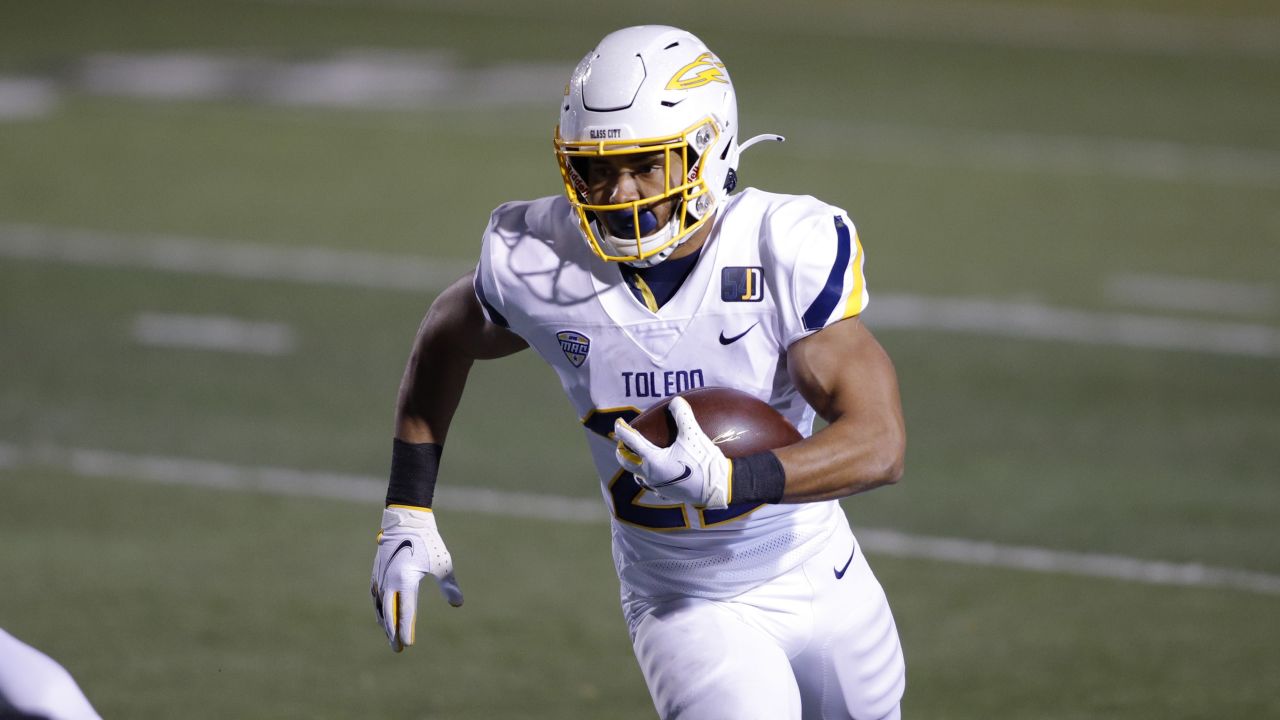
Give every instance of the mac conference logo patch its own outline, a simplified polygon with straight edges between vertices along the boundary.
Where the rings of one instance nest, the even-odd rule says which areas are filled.
[[[557,338],[566,357],[575,367],[581,367],[585,361],[590,349],[590,338],[579,332],[568,330],[557,332]]]

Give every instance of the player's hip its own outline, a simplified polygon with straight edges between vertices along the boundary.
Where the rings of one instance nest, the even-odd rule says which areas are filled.
[[[687,597],[714,599],[734,598],[792,571],[826,548],[831,538],[841,532],[848,533],[848,524],[838,504],[831,502],[789,507],[788,511],[766,517],[754,517],[739,527],[661,533],[638,529],[621,522],[614,522],[613,535],[614,561],[625,593],[654,600]]]
[[[905,666],[896,627],[884,593],[847,527],[833,533],[822,550],[791,570],[734,597],[723,599],[688,597],[657,599],[639,597],[624,590],[623,603],[636,652],[658,708],[682,708],[696,702],[727,708],[731,702],[743,702],[744,682],[761,696],[745,704],[755,710],[734,717],[807,718],[880,718],[893,715],[905,689]],[[695,693],[681,678],[696,672],[704,673]],[[774,698],[795,698],[784,711],[767,704]],[[673,662],[683,663],[688,673],[672,667]]]

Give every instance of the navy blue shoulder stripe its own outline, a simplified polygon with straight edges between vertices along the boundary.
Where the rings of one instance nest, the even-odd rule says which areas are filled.
[[[839,215],[834,220],[837,233],[837,254],[825,285],[817,297],[806,310],[802,317],[805,330],[817,330],[823,327],[841,298],[844,281],[852,250],[852,244],[848,228]]]
[[[485,295],[478,271],[473,277],[473,286],[476,297],[481,303],[494,323],[506,329],[510,329],[510,325],[504,316],[500,313],[490,304]]]

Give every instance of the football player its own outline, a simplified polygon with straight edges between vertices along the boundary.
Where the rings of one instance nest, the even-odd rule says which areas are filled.
[[[555,370],[583,425],[612,521],[613,552],[633,648],[656,707],[663,718],[898,718],[906,672],[897,631],[883,590],[869,568],[837,499],[895,482],[902,476],[905,434],[895,370],[886,354],[858,317],[867,304],[861,243],[848,213],[814,198],[735,189],[740,151],[769,135],[742,140],[733,85],[723,62],[696,37],[675,27],[641,26],[612,32],[581,60],[565,88],[554,142],[565,190],[559,195],[501,205],[490,217],[476,271],[439,295],[420,326],[399,392],[390,481],[371,583],[377,614],[394,650],[413,644],[419,580],[432,575],[451,605],[463,600],[431,507],[442,445],[473,362],[531,348]],[[626,423],[659,399],[700,386],[731,386],[769,402],[806,437],[794,445],[729,461],[701,430],[688,404],[678,397],[670,405],[680,431],[671,448],[654,447]],[[813,433],[815,415],[828,423]]]

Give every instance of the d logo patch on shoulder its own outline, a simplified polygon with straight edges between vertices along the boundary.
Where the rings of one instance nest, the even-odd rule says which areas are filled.
[[[763,268],[756,266],[729,266],[722,269],[721,298],[723,302],[760,302],[763,298]]]
[[[557,338],[566,357],[575,367],[581,367],[588,355],[590,347],[590,338],[579,332],[568,330],[557,332]]]

